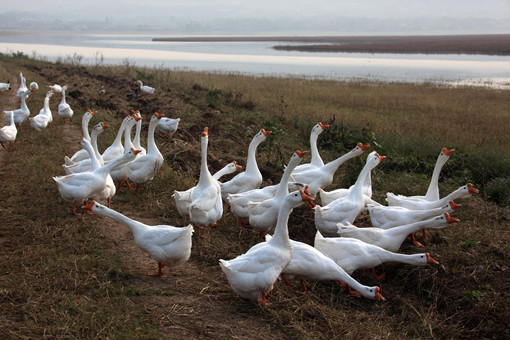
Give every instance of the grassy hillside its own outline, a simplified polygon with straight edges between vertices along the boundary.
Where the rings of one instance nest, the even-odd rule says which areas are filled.
[[[19,81],[19,72],[41,87],[26,100],[33,116],[42,106],[47,84],[69,84],[68,99],[75,112],[72,125],[64,125],[56,113],[60,95],[50,99],[55,119],[45,131],[35,132],[26,121],[13,149],[0,150],[0,171],[2,180],[0,226],[0,333],[11,339],[53,337],[80,338],[267,338],[276,336],[280,338],[504,338],[508,333],[509,273],[510,133],[509,92],[479,88],[450,88],[433,85],[316,81],[168,71],[124,65],[116,67],[88,66],[41,62],[18,55],[0,57],[0,80],[13,82],[13,90],[1,95],[3,111],[18,107],[14,97]],[[469,182],[481,191],[478,196],[458,201],[463,206],[453,214],[462,221],[439,231],[429,231],[426,240],[417,235],[423,249],[404,242],[401,253],[429,252],[440,264],[420,268],[390,262],[375,270],[387,273],[382,281],[356,271],[352,276],[364,284],[381,286],[386,303],[353,297],[332,282],[307,282],[308,293],[300,293],[297,282],[292,290],[281,281],[269,295],[271,306],[260,306],[235,296],[219,267],[217,259],[232,259],[257,243],[257,233],[242,225],[227,210],[215,230],[204,230],[204,240],[194,236],[191,260],[160,278],[145,276],[156,268],[156,263],[134,245],[125,226],[97,216],[71,216],[69,204],[63,201],[51,176],[62,175],[63,158],[79,149],[81,115],[89,109],[98,111],[89,125],[102,121],[112,126],[99,137],[100,151],[112,143],[123,118],[133,110],[139,109],[144,117],[143,135],[153,112],[181,120],[178,132],[170,139],[156,136],[156,142],[166,161],[157,176],[136,196],[130,191],[119,192],[113,199],[111,207],[131,217],[154,224],[186,225],[175,209],[172,191],[186,189],[198,183],[200,164],[200,131],[209,126],[209,166],[212,173],[233,160],[244,166],[249,142],[260,128],[274,131],[258,149],[257,160],[264,178],[263,186],[278,183],[293,150],[309,150],[310,129],[319,121],[330,125],[317,141],[324,162],[332,161],[362,142],[387,157],[372,173],[374,199],[383,204],[387,192],[424,195],[437,157],[442,147],[456,150],[443,169],[439,183],[442,196]],[[290,216],[289,229],[291,238],[311,244],[315,233],[313,212],[301,207]],[[329,190],[352,185],[365,162],[367,152],[340,167]],[[136,78],[157,89],[153,96],[127,96],[136,90]],[[364,214],[355,223],[360,226],[370,226],[370,217]],[[106,95],[97,93],[104,84]]]

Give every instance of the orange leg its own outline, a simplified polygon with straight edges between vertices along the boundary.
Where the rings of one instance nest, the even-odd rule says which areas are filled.
[[[138,195],[139,189],[141,185],[141,184],[138,183],[136,184],[135,195]],[[127,183],[127,180],[126,181]]]
[[[267,298],[265,293],[263,291],[261,297],[257,298],[256,300],[258,303],[260,305],[265,304],[263,305],[267,306],[271,304],[268,304]]]
[[[300,279],[301,289],[301,290],[303,293],[307,292],[307,288],[303,279]]]
[[[150,276],[160,276],[158,277],[164,276],[164,273],[162,272],[162,268],[166,267],[165,266],[165,264],[161,262],[158,262],[158,271],[156,273],[148,274]]]
[[[418,243],[415,239],[415,237],[414,233],[412,233],[407,236],[407,237],[412,243],[412,244],[416,246],[420,247],[424,246],[419,242]]]
[[[78,216],[82,214],[81,213],[77,213],[76,211],[76,207],[78,203],[78,201],[74,201],[73,208],[72,207],[72,212],[73,214]]]
[[[285,275],[286,274],[282,273],[280,275],[284,281],[289,287],[293,287],[291,282],[290,281]]]
[[[382,275],[378,275],[375,273],[375,269],[373,268],[372,268],[372,276],[377,279],[381,279],[385,277],[385,273],[380,274]]]
[[[426,229],[422,229],[422,238],[424,239],[428,238],[427,237]]]

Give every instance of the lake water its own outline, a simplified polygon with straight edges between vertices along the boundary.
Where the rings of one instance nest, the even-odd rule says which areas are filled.
[[[19,51],[29,55],[39,57],[43,56],[52,61],[69,59],[75,54],[83,57],[82,62],[94,65],[102,55],[104,64],[133,64],[139,66],[157,67],[182,70],[234,73],[262,76],[301,77],[340,80],[353,80],[360,79],[393,82],[438,82],[487,86],[510,89],[510,57],[473,55],[379,54],[357,53],[321,53],[277,51],[271,48],[276,42],[153,42],[151,38],[162,37],[157,35],[114,34],[60,34],[33,33],[29,34],[0,34],[0,52],[8,54]]]

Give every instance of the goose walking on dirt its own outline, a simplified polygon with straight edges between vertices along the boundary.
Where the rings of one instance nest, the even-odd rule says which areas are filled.
[[[160,132],[162,132],[161,137],[170,137],[177,131],[180,120],[180,118],[173,119],[167,117],[163,117],[159,122],[157,127]]]
[[[26,80],[22,73],[20,71],[20,84],[17,91],[17,96],[21,101],[23,95],[28,89],[26,84]],[[25,97],[28,97],[28,93],[27,96]]]
[[[9,91],[11,89],[11,85],[9,81],[6,83],[0,83],[0,93],[3,93]]]
[[[292,256],[292,246],[289,238],[288,229],[288,219],[293,209],[299,206],[304,202],[312,202],[312,198],[308,196],[301,190],[288,194],[284,200],[279,211],[277,225],[273,236],[269,241],[259,243],[252,247],[245,253],[231,260],[226,260],[220,259],[220,267],[227,277],[229,283],[234,292],[244,298],[257,301],[260,303],[267,304],[266,296],[273,288],[275,282],[283,270],[291,260]]]
[[[155,92],[155,88],[142,84],[144,83],[140,80],[138,80],[136,81],[139,86],[141,91],[145,94],[153,94]]]
[[[68,85],[64,85],[61,92],[62,94],[62,98],[60,103],[58,107],[58,115],[63,118],[64,124],[68,119],[70,123],[71,121],[72,123],[72,117],[74,113],[74,112],[71,108],[71,107],[66,101],[66,96],[65,92],[67,91],[68,87]]]
[[[81,208],[86,211],[113,219],[123,224],[131,230],[136,245],[143,250],[149,253],[152,258],[158,262],[158,271],[149,276],[164,276],[162,269],[165,267],[174,267],[182,264],[188,261],[191,253],[193,227],[189,225],[185,227],[177,227],[169,225],[148,225],[140,222],[128,217],[97,202],[93,201]]]
[[[29,117],[30,124],[36,131],[40,131],[48,126],[48,125],[53,119],[51,110],[49,105],[49,101],[53,93],[52,91],[48,91],[44,100],[43,108],[39,111],[38,115],[37,115],[33,117]]]
[[[26,103],[26,97],[27,99],[29,93],[33,92],[33,88],[28,88],[25,92],[21,94],[21,104],[20,108],[15,110],[9,111],[4,111],[6,119],[7,122],[10,123],[9,118],[10,120],[10,112],[12,112],[12,116],[15,124],[19,131],[20,129],[21,131],[21,125],[30,115],[30,111]]]
[[[9,111],[10,119],[7,121],[10,121],[10,124],[5,126],[0,129],[0,143],[4,149],[5,147],[4,143],[9,143],[9,147],[11,147],[15,140],[17,135],[17,129],[14,123],[13,115],[13,111]]]

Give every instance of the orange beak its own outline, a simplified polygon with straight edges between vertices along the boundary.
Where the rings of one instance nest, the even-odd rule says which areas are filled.
[[[439,264],[438,262],[431,257],[430,257],[429,253],[426,253],[427,260],[427,264]]]
[[[131,111],[133,115],[140,112],[138,111],[140,110],[131,110]]]
[[[132,117],[134,118],[137,123],[139,121],[143,118],[134,115]]]
[[[443,148],[442,149],[442,153],[443,153],[447,156],[449,157],[455,150],[456,149],[447,150],[449,149]]]
[[[136,150],[133,148],[131,148],[132,152],[136,155],[142,151],[140,150]]]
[[[380,287],[376,287],[375,299],[378,300],[383,301],[387,300],[380,294]]]
[[[156,112],[154,114],[157,118],[159,120],[164,116]]]
[[[301,158],[303,158],[306,154],[306,152],[302,152],[298,150],[297,149],[295,153]]]
[[[101,125],[103,129],[105,129],[109,128],[109,125],[107,125],[102,122],[101,121]]]
[[[93,117],[94,113],[95,115],[97,111],[93,111],[89,110],[88,111]]]
[[[447,220],[447,222],[448,224],[453,223],[461,222],[459,220],[450,216],[449,213],[445,212],[444,215]]]
[[[80,208],[83,209],[83,210],[91,212],[92,210],[93,205],[96,203],[95,200],[93,200],[89,203],[86,203],[85,205]]]
[[[328,127],[330,126],[326,124],[322,124],[321,122],[318,122],[318,123],[323,130],[327,128]]]
[[[363,145],[360,141],[357,145],[358,147],[362,149],[362,151],[364,151],[369,148],[369,145]]]
[[[462,206],[458,204],[457,204],[452,200],[450,200],[449,203],[450,207],[454,210],[455,210],[460,207]]]
[[[471,194],[478,194],[479,192],[479,190],[474,188],[471,183],[469,183],[467,184],[468,190],[468,192]]]
[[[315,204],[313,202],[313,198],[306,194],[303,190],[299,190],[303,202],[307,202],[308,203],[308,207],[311,209],[315,207]]]
[[[379,159],[381,161],[387,157],[385,156],[380,156],[377,152],[376,155]]]
[[[266,137],[270,134],[273,132],[271,131],[267,131],[263,129],[261,129],[261,130]]]
[[[236,170],[241,170],[242,168],[242,166],[238,165],[237,165],[236,161],[233,161],[233,162],[235,165]]]
[[[208,136],[208,127],[205,127],[201,135],[203,137]]]

